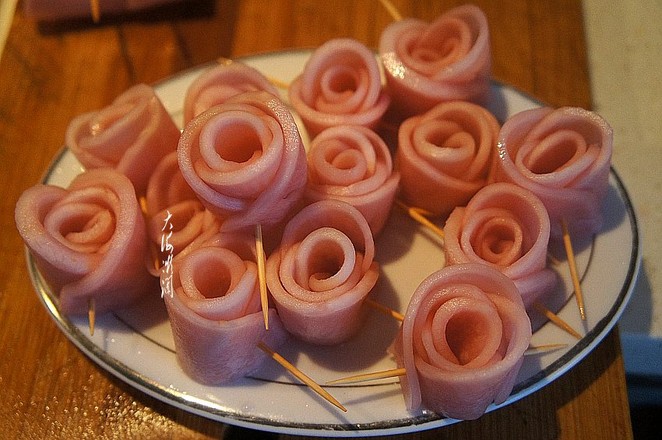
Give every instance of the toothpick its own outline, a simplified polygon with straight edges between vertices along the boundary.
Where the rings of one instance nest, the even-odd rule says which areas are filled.
[[[531,345],[524,353],[525,356],[529,355],[533,355],[540,354],[556,350],[567,347],[569,344],[560,343],[555,344],[548,344],[535,346]]]
[[[278,88],[284,89],[288,89],[290,85],[286,82],[276,78],[272,77],[268,76],[270,77],[267,77],[268,81]]]
[[[570,334],[578,339],[582,338],[581,334],[580,334],[575,330],[565,321],[557,315],[540,303],[534,301],[533,306],[538,312],[542,314],[546,317],[553,323]]]
[[[400,321],[404,321],[404,315],[388,307],[383,305],[372,299],[368,298],[365,300],[365,304],[383,313],[388,316],[392,317]]]
[[[92,296],[88,300],[88,322],[89,326],[90,336],[94,336],[95,324],[95,300]]]
[[[403,202],[396,199],[396,203],[404,210],[405,210],[410,217],[429,229],[441,238],[444,239],[444,233],[443,229],[433,223],[426,217],[432,214],[421,208],[411,207],[407,205]]]
[[[401,15],[395,6],[388,0],[380,0],[380,2],[387,11],[395,21],[399,21],[403,19]]]
[[[586,320],[585,308],[584,304],[583,295],[577,269],[571,238],[568,231],[567,225],[564,219],[562,219],[561,224],[563,231],[563,239],[569,267],[574,288],[577,305],[579,309],[580,316],[582,320]]]
[[[342,378],[330,381],[326,383],[327,385],[338,384],[345,384],[362,382],[375,380],[396,377],[402,376],[406,374],[406,368],[396,368],[392,369],[373,372],[355,375]]]
[[[335,406],[345,412],[348,410],[328,392],[324,389],[312,379],[306,375],[284,358],[262,342],[258,342],[258,347],[266,353],[270,355],[271,357],[288,371],[322,397]]]
[[[100,20],[100,0],[90,0],[90,6],[92,18],[94,23],[98,23]]]
[[[260,293],[261,305],[265,329],[268,330],[269,328],[268,293],[267,291],[266,280],[265,257],[263,242],[262,228],[259,223],[256,227],[256,255],[258,271],[258,277]]]

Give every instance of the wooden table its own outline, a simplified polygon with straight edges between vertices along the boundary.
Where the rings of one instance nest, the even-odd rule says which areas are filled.
[[[57,328],[35,295],[27,274],[22,243],[16,231],[12,212],[20,192],[37,182],[61,145],[67,124],[74,115],[104,106],[132,84],[158,81],[184,69],[213,60],[287,48],[314,47],[336,36],[353,37],[374,48],[380,33],[392,19],[377,0],[307,1],[220,0],[166,8],[155,13],[114,19],[105,16],[98,26],[88,21],[52,26],[38,25],[24,17],[19,4],[0,64],[0,174],[3,178],[0,253],[0,430],[2,438],[219,438],[259,437],[258,433],[213,422],[166,405],[113,378],[84,356]],[[622,439],[632,437],[622,358],[617,334],[614,330],[585,360],[555,382],[523,400],[471,422],[464,422],[438,430],[406,435],[398,438],[613,438]],[[509,0],[500,2],[477,1],[488,16],[491,27],[494,77],[513,85],[554,106],[573,105],[590,108],[591,100],[580,1]],[[402,15],[431,20],[458,1],[395,1]],[[292,436],[272,435],[284,439]]]

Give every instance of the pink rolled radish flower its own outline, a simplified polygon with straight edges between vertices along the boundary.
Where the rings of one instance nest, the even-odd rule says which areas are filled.
[[[315,344],[332,345],[346,341],[358,332],[363,322],[363,302],[376,283],[379,270],[374,258],[375,251],[373,238],[366,220],[358,210],[347,203],[337,200],[324,200],[307,206],[288,222],[284,231],[280,247],[269,256],[266,267],[267,283],[286,330],[301,340]]]
[[[178,163],[185,179],[205,207],[222,220],[221,229],[225,231],[252,230],[259,224],[268,229],[282,223],[303,195],[307,177],[306,158],[300,135],[292,115],[280,99],[266,92],[246,92],[206,111],[196,117],[184,128],[178,148]]]
[[[527,308],[550,292],[557,283],[556,273],[546,267],[550,228],[549,217],[543,203],[530,191],[510,183],[494,183],[486,186],[477,192],[465,207],[456,207],[448,218],[444,228],[444,248],[447,265],[467,263],[479,263],[488,265],[497,269],[513,280]]]
[[[278,89],[260,72],[254,68],[237,61],[226,63],[218,64],[201,73],[191,84],[187,89],[184,101],[184,120],[185,124],[204,111],[216,105],[221,104],[233,96],[250,91],[265,91],[277,96],[279,95]]]
[[[292,82],[289,89],[289,97],[291,104],[303,121],[312,139],[325,128],[338,125],[360,125],[375,129],[389,106],[390,99],[383,89],[379,65],[373,52],[356,40],[345,38],[337,38],[329,41],[317,48],[306,63],[303,73]]]
[[[173,151],[160,162],[154,171],[149,181],[145,198],[147,222],[147,231],[153,247],[157,250],[158,262],[154,267],[160,267],[180,253],[185,248],[195,241],[204,240],[219,232],[221,221],[204,207],[183,177],[179,168],[177,158],[177,152]]]
[[[404,117],[425,112],[441,102],[456,100],[463,100],[483,104],[489,95],[491,72],[491,54],[488,22],[482,10],[473,5],[464,5],[449,10],[432,23],[410,18],[391,23],[383,32],[379,44],[379,52],[385,72],[388,92],[392,99],[392,108]]]
[[[24,191],[16,204],[15,217],[18,230],[33,257],[42,276],[58,296],[62,313],[87,314],[89,299],[95,299],[95,312],[99,314],[129,305],[150,292],[159,290],[155,280],[146,269],[147,241],[143,216],[131,182],[123,175],[111,169],[101,168],[87,171],[77,176],[66,189],[50,185],[39,184]]]
[[[393,165],[390,151],[380,136],[370,129],[360,126],[339,126],[325,129],[312,141],[308,155],[308,181],[304,198],[309,202],[327,199],[335,199],[344,201],[355,207],[366,217],[374,236],[381,231],[388,217],[398,188],[399,174],[393,170]]]
[[[258,275],[253,236],[237,234],[218,234],[191,252],[178,259],[170,275],[163,271],[161,277],[162,286],[171,283],[172,290],[165,289],[164,298],[172,330],[178,362],[186,374],[199,383],[215,385],[230,383],[255,372],[268,357],[256,344],[263,342],[275,350],[287,339],[287,335],[274,308],[269,308],[269,330],[266,329],[261,308]]]
[[[130,178],[138,195],[144,194],[151,174],[158,163],[169,153],[176,150],[180,134],[179,130],[155,93],[153,88],[144,84],[139,84],[125,91],[109,105],[100,110],[82,114],[72,119],[65,134],[65,142],[84,167],[89,168],[111,167]]]
[[[426,210],[436,217],[445,217],[457,206],[464,206],[476,192],[486,184],[499,130],[499,124],[494,116],[487,110],[473,103],[461,101],[452,101],[439,104],[424,114],[407,119],[401,124],[398,134],[398,149],[396,155],[396,168],[401,174],[401,196],[407,204]]]
[[[400,330],[392,349],[399,367],[405,368],[406,374],[400,380],[407,408],[413,410],[423,407],[438,414],[453,418],[467,420],[479,418],[492,403],[497,404],[504,402],[511,392],[523,361],[523,355],[531,340],[531,325],[520,296],[513,282],[495,268],[476,263],[448,266],[432,274],[422,282],[412,295]]]
[[[497,153],[494,157],[494,163],[491,180],[510,182],[529,190],[542,200],[549,214],[551,225],[551,241],[558,242],[562,236],[562,220],[566,222],[571,235],[577,237],[588,237],[600,231],[603,223],[602,203],[607,193],[613,145],[613,130],[602,117],[591,111],[575,107],[566,107],[555,109],[544,107],[525,111],[512,115],[502,126],[499,136]]]

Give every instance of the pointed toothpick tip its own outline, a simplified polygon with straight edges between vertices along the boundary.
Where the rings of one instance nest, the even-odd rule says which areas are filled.
[[[265,329],[269,331],[269,313],[268,306],[269,306],[267,285],[266,284],[266,259],[264,251],[262,228],[259,223],[256,227],[255,235],[256,243],[256,256],[258,271],[258,277],[261,305]]]
[[[370,298],[365,298],[365,304],[376,310],[377,310],[388,316],[394,318],[399,321],[404,321],[404,315]]]
[[[344,412],[347,412],[347,409],[327,391],[323,389],[320,385],[292,364],[264,343],[260,341],[257,346],[282,366],[289,372],[319,395],[330,403]]]
[[[533,306],[537,311],[549,319],[553,323],[576,338],[578,339],[582,338],[581,334],[575,330],[564,320],[556,314],[539,302],[534,302]]]
[[[420,224],[426,227],[440,238],[443,239],[444,237],[444,233],[443,229],[438,226],[427,218],[433,214],[421,208],[411,207],[406,204],[400,200],[396,199],[396,204],[402,208],[411,218],[415,220]]]

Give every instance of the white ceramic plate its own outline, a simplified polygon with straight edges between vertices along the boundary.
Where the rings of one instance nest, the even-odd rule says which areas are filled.
[[[343,413],[300,384],[274,362],[269,362],[255,375],[228,386],[201,386],[185,375],[177,364],[171,332],[164,305],[158,294],[134,308],[97,317],[95,335],[90,337],[86,318],[65,316],[59,311],[57,300],[41,279],[32,259],[27,255],[28,267],[37,292],[48,310],[67,337],[95,362],[114,375],[148,394],[185,410],[222,422],[274,432],[326,436],[369,436],[403,433],[438,427],[458,422],[426,411],[407,412],[397,381],[392,379],[379,383],[334,386],[327,389],[349,410]],[[550,383],[575,365],[595,347],[616,323],[630,297],[640,261],[639,236],[634,212],[623,184],[612,169],[609,192],[604,208],[606,223],[603,231],[576,255],[582,279],[588,319],[582,323],[574,300],[568,300],[572,287],[565,264],[556,268],[564,281],[556,295],[560,316],[585,335],[579,341],[548,322],[533,335],[533,344],[568,343],[565,349],[527,357],[511,397],[501,406],[510,404]],[[443,254],[437,239],[395,209],[387,227],[376,243],[383,274],[375,290],[375,300],[404,312],[410,294],[423,279],[443,264]],[[280,353],[321,384],[343,376],[395,367],[386,350],[399,327],[396,321],[377,312],[370,314],[362,333],[352,341],[337,347],[324,348],[293,342],[280,349]],[[251,57],[242,60],[273,78],[289,83],[302,69],[310,51],[289,51]],[[183,98],[187,86],[205,67],[180,74],[157,85],[157,92],[177,122],[181,125]],[[490,108],[502,122],[508,115],[540,104],[506,85],[494,84]],[[64,186],[83,169],[68,149],[64,149],[55,159],[44,180],[48,183]],[[487,411],[499,409],[492,405]]]

